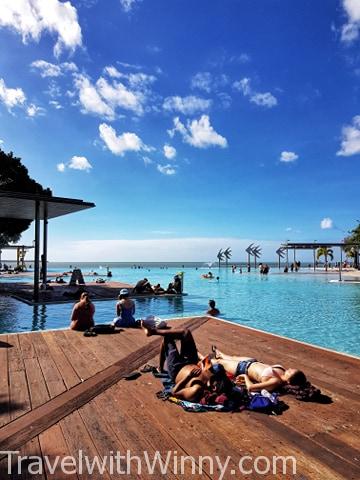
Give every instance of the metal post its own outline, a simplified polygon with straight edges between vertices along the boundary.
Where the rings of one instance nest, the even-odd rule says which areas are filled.
[[[287,241],[286,248],[286,263],[287,269],[289,264],[288,248],[288,243]]]
[[[47,276],[47,250],[48,228],[48,209],[46,201],[44,204],[43,229],[43,253],[42,258],[43,262],[42,267],[42,283],[46,288]]]
[[[340,258],[339,273],[339,280],[341,283],[342,279],[342,247],[340,247]]]
[[[40,204],[39,200],[35,200],[35,249],[34,254],[35,258],[34,267],[34,301],[37,303],[39,300],[39,258],[40,244],[39,246],[40,240]]]

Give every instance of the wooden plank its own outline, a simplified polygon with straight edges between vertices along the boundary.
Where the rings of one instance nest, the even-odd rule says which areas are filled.
[[[103,391],[118,381],[133,370],[138,368],[156,355],[159,349],[161,342],[161,338],[156,338],[147,345],[132,353],[96,375],[67,391],[43,405],[33,410],[24,418],[18,421],[14,421],[0,429],[0,450],[8,450],[13,449],[34,437],[89,401]],[[201,322],[192,319],[187,321],[184,325],[188,328],[197,328],[208,320],[204,317]]]
[[[9,348],[11,348],[8,342],[8,335],[3,335],[5,336],[1,336],[0,347],[0,427],[6,424],[10,421],[10,401],[9,386],[8,363],[8,352]]]
[[[78,412],[75,411],[71,413],[61,421],[61,427],[67,442],[69,450],[75,455],[81,450],[81,455],[83,458],[87,457],[91,463],[95,457],[101,457],[94,444],[89,434],[80,417]],[[81,480],[92,480],[95,478],[99,478],[109,480],[110,476],[106,470],[100,475],[97,470],[94,470],[94,474],[89,473],[84,460],[84,464],[81,462],[81,468],[78,472]]]
[[[73,387],[81,381],[79,377],[76,373],[71,363],[61,348],[56,341],[55,337],[57,332],[42,332],[43,337],[49,348],[52,357],[57,366],[62,377],[64,383],[68,389]]]
[[[18,335],[11,335],[11,341],[12,347],[8,351],[8,361],[9,383],[10,407],[10,419],[12,420],[21,416],[25,413],[31,410],[31,405],[24,365],[21,353]]]
[[[133,396],[129,396],[122,390],[128,382],[121,381],[99,396],[92,402],[96,408],[90,416],[90,419],[95,418],[101,418],[101,430],[106,422],[111,428],[118,443],[118,449],[123,455],[128,451],[134,456],[138,456],[143,459],[142,466],[143,467],[140,478],[160,478],[162,474],[158,465],[153,474],[147,471],[144,458],[145,451],[150,457],[158,452],[164,455],[169,451],[178,451],[180,456],[181,452],[185,456],[185,452],[181,446],[173,441],[163,427],[159,428],[148,420],[143,414],[142,408],[139,410],[133,400]],[[171,466],[170,465],[166,478],[177,478]],[[137,476],[136,466],[131,472],[135,478],[139,477]],[[96,433],[92,435],[96,444],[98,437]],[[185,473],[190,473],[187,465]],[[83,415],[84,406],[79,413]],[[193,478],[199,478],[195,474]],[[187,478],[191,478],[189,474]]]
[[[67,388],[63,381],[59,371],[63,367],[59,364],[59,370],[51,355],[50,349],[41,334],[41,333],[38,334],[33,336],[32,339],[33,345],[36,352],[38,361],[42,372],[46,380],[46,386],[50,394],[50,397],[54,397],[62,393],[67,390]]]

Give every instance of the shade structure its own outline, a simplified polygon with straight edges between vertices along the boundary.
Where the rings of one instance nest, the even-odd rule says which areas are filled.
[[[0,217],[27,220],[35,220],[35,210],[37,202],[39,206],[39,219],[41,220],[54,218],[77,212],[83,210],[95,207],[95,203],[85,202],[83,200],[41,195],[24,193],[0,191]]]
[[[34,257],[34,302],[38,304],[39,298],[40,260],[40,221],[43,220],[43,252],[41,256],[41,274],[43,287],[46,288],[47,274],[47,233],[48,219],[59,217],[87,209],[95,207],[95,204],[91,202],[84,202],[83,200],[58,197],[27,193],[4,191],[0,191],[0,218],[5,218],[21,220],[35,221],[35,242],[34,246],[35,252]]]
[[[313,250],[313,264],[314,272],[316,269],[316,262],[315,253],[318,248],[329,248],[338,247],[340,252],[339,275],[339,280],[342,280],[342,258],[344,248],[354,247],[356,253],[355,255],[356,265],[358,265],[358,258],[360,247],[360,243],[330,242],[332,243],[327,242],[286,242],[281,245],[282,249],[286,250],[287,256],[287,266],[288,264],[288,250],[293,248],[294,256],[294,262],[296,261],[295,252],[298,250]]]

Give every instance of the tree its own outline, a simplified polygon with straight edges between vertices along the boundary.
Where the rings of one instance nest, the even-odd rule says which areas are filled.
[[[220,269],[221,262],[224,258],[224,251],[223,253],[222,249],[220,249],[217,255],[217,256],[219,267]]]
[[[12,152],[6,153],[0,148],[0,191],[8,191],[24,193],[41,194],[47,196],[53,195],[50,189],[45,189],[37,182],[29,176],[27,168],[21,163],[21,159],[14,156]],[[5,245],[11,242],[17,242],[20,238],[22,233],[29,228],[32,221],[1,217],[0,211],[0,246]]]
[[[317,251],[317,257],[318,261],[322,256],[324,256],[325,262],[325,269],[327,272],[328,268],[328,256],[332,262],[334,257],[332,249],[325,247],[319,247]]]
[[[231,249],[229,246],[223,253],[225,257],[226,263],[226,268],[228,265],[228,261],[231,257],[232,256]]]
[[[347,244],[358,244],[360,247],[360,223],[358,223],[358,224],[354,229],[350,231],[350,235],[344,239],[344,243]],[[358,268],[358,265],[359,247],[355,247],[354,245],[350,245],[344,248],[346,254],[349,258],[353,258],[354,260],[355,267]]]

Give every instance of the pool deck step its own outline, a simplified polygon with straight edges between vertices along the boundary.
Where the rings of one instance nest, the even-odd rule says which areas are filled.
[[[229,354],[255,357],[271,364],[278,363],[303,369],[311,381],[333,400],[330,404],[300,402],[291,396],[281,397],[289,408],[280,416],[269,416],[247,411],[239,413],[187,413],[177,406],[157,399],[155,393],[162,388],[160,382],[150,374],[142,374],[137,380],[127,381],[123,377],[147,362],[156,364],[160,338],[146,337],[141,330],[125,330],[118,334],[86,338],[81,333],[66,330],[0,335],[0,450],[18,450],[22,456],[34,455],[54,461],[71,455],[78,459],[80,449],[84,457],[105,459],[112,451],[144,458],[144,450],[151,456],[158,451],[165,455],[170,452],[172,460],[188,455],[193,457],[212,456],[214,469],[204,462],[203,472],[192,475],[191,464],[186,462],[183,474],[172,462],[165,476],[157,465],[154,476],[146,471],[144,462],[142,474],[138,474],[135,459],[128,475],[112,473],[109,463],[101,476],[75,472],[70,475],[61,471],[59,462],[53,474],[47,465],[43,471],[31,476],[23,466],[22,474],[7,474],[7,459],[0,455],[0,478],[72,479],[95,478],[204,478],[219,479],[220,471],[216,458],[223,464],[229,456],[228,470],[222,478],[337,479],[360,479],[360,452],[359,448],[360,426],[360,359],[209,317],[195,317],[175,320],[174,324],[191,328],[200,351],[208,353],[212,344]],[[274,457],[292,457],[296,458],[296,475],[288,463],[288,474],[281,473],[280,464],[275,476],[271,470],[266,474],[256,473],[253,461],[260,456],[257,464],[260,472],[265,470]],[[252,470],[251,474],[239,473],[238,462],[243,457],[244,470]]]

